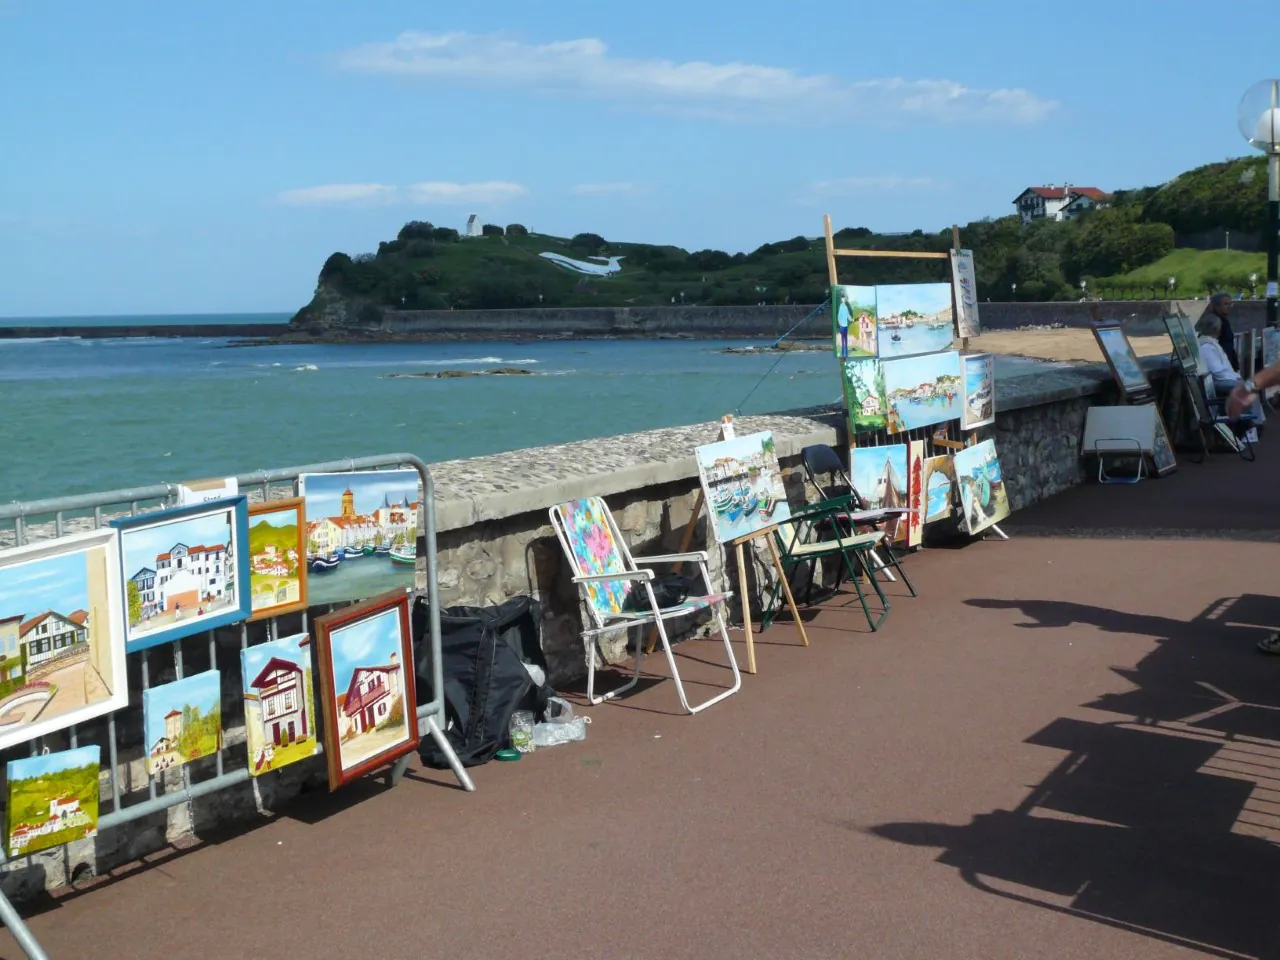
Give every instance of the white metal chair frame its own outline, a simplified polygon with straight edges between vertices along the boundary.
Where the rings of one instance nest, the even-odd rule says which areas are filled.
[[[636,642],[634,675],[627,683],[599,697],[594,692],[596,649],[601,636],[649,624],[656,626],[681,705],[688,713],[695,714],[739,691],[741,687],[741,674],[729,638],[725,618],[725,609],[732,592],[712,593],[707,554],[704,550],[637,558],[632,555],[602,497],[585,498],[597,502],[624,570],[586,575],[570,543],[563,508],[571,504],[561,504],[550,508],[550,518],[564,552],[575,572],[573,579],[595,626],[583,630],[588,664],[587,697],[593,706],[618,697],[638,686],[644,650],[644,643]],[[689,615],[703,609],[710,610],[724,645],[733,677],[733,685],[695,707],[689,703],[665,626],[665,621]],[[654,571],[644,564],[696,563],[707,591],[706,595],[689,597],[677,607],[659,608],[653,590]],[[587,587],[593,584],[616,583],[620,581],[630,582],[644,589],[650,611],[601,611]]]

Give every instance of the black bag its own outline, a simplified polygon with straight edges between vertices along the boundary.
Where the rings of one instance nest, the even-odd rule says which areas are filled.
[[[539,640],[539,606],[532,598],[520,596],[490,608],[459,606],[441,609],[441,644],[446,726],[445,735],[464,766],[477,766],[490,760],[500,750],[509,746],[509,721],[515,710],[531,710],[537,722],[544,719],[547,700],[556,693],[548,684],[536,685],[525,665],[526,660],[547,671]],[[419,705],[433,700],[429,642],[429,605],[425,595],[414,599],[411,618]],[[424,765],[445,770],[449,763],[432,738],[425,737],[418,748]]]
[[[684,602],[695,585],[695,579],[678,573],[672,573],[655,577],[651,582],[654,597],[659,608],[663,609],[676,606]],[[636,582],[627,596],[624,605],[626,609],[634,611],[650,611],[648,597],[641,582]]]

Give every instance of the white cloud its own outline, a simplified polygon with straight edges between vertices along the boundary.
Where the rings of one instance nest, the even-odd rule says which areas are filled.
[[[575,195],[586,196],[619,195],[634,194],[642,192],[636,184],[629,182],[605,182],[603,183],[583,183],[572,186],[569,192]]]
[[[328,206],[341,205],[358,206],[381,205],[447,205],[496,204],[523,196],[529,191],[523,186],[512,182],[494,181],[465,184],[436,181],[426,181],[403,186],[379,184],[334,184],[287,190],[276,195],[277,202],[293,206]]]
[[[1057,105],[1021,88],[989,89],[972,88],[951,80],[888,78],[848,81],[831,75],[805,74],[789,68],[734,62],[720,64],[611,56],[605,43],[594,37],[532,45],[503,34],[433,33],[407,31],[390,41],[368,43],[340,54],[339,65],[357,72],[415,77],[458,84],[632,101],[667,111],[677,107],[700,116],[727,119],[824,119],[832,121],[874,117],[910,117],[938,122],[982,121],[1024,124],[1040,121]]]

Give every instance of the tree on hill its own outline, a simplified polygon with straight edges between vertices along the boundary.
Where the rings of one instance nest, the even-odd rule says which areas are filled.
[[[485,236],[503,236],[504,232],[503,227],[493,224],[484,224],[481,229],[482,235]]]
[[[581,233],[572,237],[569,242],[569,246],[575,250],[593,255],[598,253],[608,245],[604,238],[594,233]]]
[[[528,230],[524,225],[516,223],[507,225],[506,230],[506,234],[509,236],[528,236]]]
[[[396,238],[406,242],[412,240],[435,240],[435,226],[429,222],[423,221],[411,221],[403,225]]]

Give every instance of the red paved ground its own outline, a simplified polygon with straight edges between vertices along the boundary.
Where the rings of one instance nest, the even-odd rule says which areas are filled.
[[[923,596],[898,599],[882,632],[869,635],[861,617],[828,602],[808,627],[813,647],[801,649],[786,624],[762,636],[759,676],[746,678],[743,693],[697,717],[678,716],[670,682],[655,682],[629,701],[592,709],[589,740],[475,770],[476,795],[449,789],[441,773],[417,773],[393,790],[354,788],[339,796],[306,798],[271,822],[47,907],[30,921],[54,960],[261,956],[267,947],[293,957],[610,958],[1134,958],[1280,955],[1280,660],[1255,655],[1251,644],[1280,619],[1274,543],[1219,539],[1100,539],[1043,537],[1054,525],[1083,529],[1111,521],[1134,529],[1280,530],[1270,492],[1279,478],[1267,465],[1220,460],[1131,488],[1081,489],[1027,511],[1006,526],[1013,540],[926,551],[909,562]],[[715,649],[701,642],[681,650],[689,674],[720,683],[722,672],[696,663]],[[19,956],[5,936],[0,957]]]

